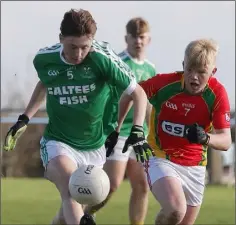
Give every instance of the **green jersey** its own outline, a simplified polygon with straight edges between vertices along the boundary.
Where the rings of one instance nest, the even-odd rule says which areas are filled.
[[[34,65],[39,78],[46,88],[47,92],[46,107],[49,119],[49,122],[46,127],[44,134],[45,139],[51,139],[63,142],[71,146],[76,149],[84,151],[89,150],[93,150],[99,148],[104,144],[106,137],[103,130],[103,119],[104,109],[110,93],[109,85],[116,86],[129,94],[135,89],[136,83],[135,77],[129,67],[116,55],[107,42],[101,42],[93,41],[91,50],[82,63],[77,65],[67,63],[62,54],[63,48],[63,44],[57,44],[49,48],[40,49],[34,59]]]
[[[147,60],[141,61],[143,62],[137,61],[130,56],[126,50],[119,54],[120,58],[129,66],[134,73],[136,77],[137,82],[142,82],[140,81],[146,80],[156,75],[156,70],[154,64],[153,64]],[[118,102],[120,97],[123,91],[116,87],[110,87],[111,89],[112,95],[111,93],[110,99],[105,111],[104,118],[104,123],[105,131],[107,135],[112,131],[113,131],[116,125],[117,125],[116,120],[117,122],[118,108]],[[125,137],[129,136],[131,127],[132,127],[133,123],[133,115],[134,111],[132,107],[128,113],[124,121],[120,132],[120,136],[124,136]],[[147,136],[148,130],[147,125],[145,121],[144,126],[144,131]],[[113,114],[110,113],[113,112]]]

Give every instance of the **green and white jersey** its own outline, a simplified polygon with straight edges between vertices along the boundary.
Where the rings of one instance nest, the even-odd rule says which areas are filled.
[[[141,62],[136,60],[131,57],[127,51],[127,49],[119,54],[120,58],[129,66],[134,73],[136,77],[137,82],[140,82],[148,79],[156,75],[156,72],[155,65],[150,62],[147,60],[141,61]],[[116,121],[117,121],[118,113],[118,102],[122,92],[119,88],[115,87],[111,87],[112,94],[110,98],[109,103],[106,108],[104,119],[104,123],[105,131],[107,135],[112,131],[117,124]],[[134,111],[132,107],[128,113],[124,121],[120,132],[120,136],[128,137],[130,133],[131,128],[133,124],[133,115]],[[144,125],[144,129],[146,136],[148,132],[148,130],[147,125],[145,121]],[[111,116],[111,111],[113,112],[112,117]]]
[[[110,85],[115,86],[129,94],[132,93],[136,86],[136,82],[135,77],[129,67],[116,55],[107,42],[100,42],[94,41],[91,50],[82,63],[77,65],[67,63],[62,55],[63,45],[57,44],[49,48],[41,49],[36,55],[33,62],[39,78],[47,90],[47,97],[46,106],[49,120],[44,133],[45,138],[51,140],[51,139],[63,142],[71,146],[76,149],[84,151],[98,149],[104,144],[106,137],[103,130],[103,119],[104,109],[110,93]]]

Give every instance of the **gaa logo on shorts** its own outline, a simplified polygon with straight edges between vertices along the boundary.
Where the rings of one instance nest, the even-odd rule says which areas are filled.
[[[174,110],[178,110],[178,109],[177,105],[168,101],[165,102],[166,107]]]
[[[82,194],[91,195],[92,193],[89,188],[83,187],[79,187],[78,189],[78,193]]]

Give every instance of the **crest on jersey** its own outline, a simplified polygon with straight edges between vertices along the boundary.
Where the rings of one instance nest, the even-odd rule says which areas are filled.
[[[230,122],[230,113],[228,112],[226,113],[225,114],[225,120],[228,122]]]
[[[95,76],[93,72],[91,67],[87,66],[84,66],[83,68],[84,74],[81,74],[82,77],[87,78],[89,79],[94,77]]]

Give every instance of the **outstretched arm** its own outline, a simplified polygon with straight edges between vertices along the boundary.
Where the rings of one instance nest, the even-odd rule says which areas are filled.
[[[34,115],[39,109],[41,105],[45,99],[46,95],[46,89],[42,82],[40,81],[39,81],[36,86],[31,97],[30,102],[29,102],[27,107],[24,113],[30,120]]]
[[[147,100],[146,94],[145,93],[143,89],[137,84],[137,85],[134,91],[130,95],[123,93],[120,99],[119,105],[118,124],[118,132],[126,116],[132,105],[133,103],[134,109],[134,114],[133,121],[133,125],[143,126],[144,121],[146,112]]]
[[[227,128],[223,129],[217,129],[216,128],[215,133],[212,133],[208,134],[210,138],[209,141],[208,146],[216,150],[227,151],[230,147],[232,143],[231,137],[231,133],[230,128]]]
[[[39,81],[36,86],[29,103],[24,113],[25,114],[20,115],[17,122],[11,127],[6,136],[3,148],[7,151],[10,151],[14,149],[19,138],[25,131],[27,127],[27,125],[29,121],[34,115],[38,110],[40,106],[45,98],[46,94],[46,89],[43,84]]]

